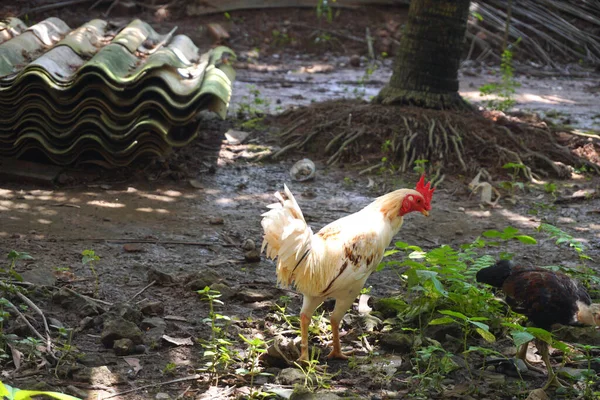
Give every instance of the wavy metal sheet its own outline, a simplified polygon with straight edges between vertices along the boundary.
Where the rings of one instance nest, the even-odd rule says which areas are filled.
[[[126,165],[142,154],[166,154],[172,147],[186,145],[197,136],[200,126],[197,117],[199,111],[209,109],[225,119],[235,73],[228,60],[236,55],[229,49],[221,46],[203,54],[186,35],[158,34],[150,25],[140,20],[136,20],[119,30],[100,19],[93,20],[72,31],[61,19],[50,18],[29,28],[15,18],[0,22],[0,144],[0,156],[20,157],[30,151],[41,151],[54,162],[61,164],[90,161],[121,165]]]

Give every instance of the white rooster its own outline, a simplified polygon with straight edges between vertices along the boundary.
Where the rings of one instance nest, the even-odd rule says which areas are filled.
[[[333,298],[337,301],[330,317],[333,339],[333,349],[327,358],[347,359],[347,355],[342,353],[339,338],[339,323],[360,292],[371,273],[376,269],[393,237],[400,229],[403,223],[403,216],[414,211],[429,215],[433,191],[430,182],[425,185],[425,177],[422,176],[415,189],[400,189],[382,196],[361,210],[330,223],[315,234],[306,223],[301,210],[289,189],[284,185],[285,196],[278,192],[274,194],[280,202],[269,205],[270,211],[263,214],[262,225],[265,234],[261,251],[267,248],[266,255],[272,259],[277,258],[277,282],[286,287],[294,286],[304,297],[300,316],[301,326],[301,353],[299,361],[308,361],[308,330],[313,312],[326,298]]]

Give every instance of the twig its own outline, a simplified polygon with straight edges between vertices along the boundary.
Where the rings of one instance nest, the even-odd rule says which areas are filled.
[[[49,353],[51,350],[51,345],[50,330],[46,318],[44,314],[38,306],[25,295],[17,291],[16,295],[30,307],[40,315],[43,321],[44,326],[46,335],[47,349]]]
[[[27,319],[19,310],[13,303],[8,300],[4,299],[8,302],[7,303],[14,311],[18,316],[18,317],[22,319],[29,328],[31,332],[41,340],[46,342],[46,338],[40,334],[37,330]],[[56,359],[55,355],[50,351],[49,350],[49,354],[52,358]]]
[[[182,399],[189,390],[191,389],[192,385],[189,385],[182,393],[178,395],[175,399],[176,400]]]
[[[65,287],[64,288],[65,290],[74,295],[82,298],[96,302],[110,307],[111,305],[112,307],[113,303],[108,302],[98,299],[93,298],[79,293],[69,288]]]
[[[235,247],[238,245],[232,244],[215,243],[205,242],[197,242],[175,241],[165,241],[149,239],[125,239],[127,238],[119,239],[93,238],[74,238],[70,239],[46,239],[47,241],[54,242],[82,241],[93,241],[111,243],[119,244],[122,243],[143,243],[161,245],[181,245],[204,246],[216,246],[231,247]]]
[[[131,300],[135,299],[135,298],[141,294],[150,287],[154,285],[156,283],[156,279],[149,284],[143,288],[132,297]]]
[[[56,9],[89,2],[93,0],[68,0],[70,1],[65,1],[52,4],[49,4],[42,6],[26,10],[17,15],[17,17],[21,17],[24,15],[32,14]],[[107,0],[98,0],[98,4],[99,3]]]
[[[373,45],[373,39],[370,33],[370,31],[369,27],[366,27],[366,39],[368,51],[368,54],[371,60],[374,60],[375,58],[374,50]]]
[[[118,4],[120,0],[114,0],[108,8],[106,12],[104,13],[104,17],[108,17],[108,16],[114,7]]]
[[[100,400],[105,400],[126,394],[140,391],[149,388],[168,385],[170,384],[200,379],[203,375],[197,374],[190,376],[176,379],[169,381],[150,384],[127,390],[122,392],[116,393],[103,398]]]

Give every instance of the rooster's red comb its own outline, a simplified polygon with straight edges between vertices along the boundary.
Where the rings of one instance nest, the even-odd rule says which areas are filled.
[[[428,182],[425,186],[425,175],[423,174],[420,179],[416,186],[415,190],[419,192],[424,198],[426,206],[426,209],[429,210],[430,208],[430,204],[435,188],[431,189],[431,182]]]

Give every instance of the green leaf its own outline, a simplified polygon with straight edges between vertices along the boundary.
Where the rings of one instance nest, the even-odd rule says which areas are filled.
[[[445,324],[454,323],[455,321],[452,317],[448,316],[444,317],[431,320],[429,323],[429,325],[441,325]]]
[[[524,331],[511,331],[511,335],[515,344],[516,347],[518,348],[523,345],[523,344],[528,343],[534,339],[535,339],[535,336],[528,332]]]
[[[4,384],[0,380],[0,398],[4,400],[32,400],[32,396],[39,396],[43,395],[60,400],[81,400],[81,399],[67,394],[56,392],[45,391],[23,390]]]
[[[482,329],[480,328],[476,328],[477,333],[479,333],[481,337],[485,340],[490,343],[495,342],[496,338],[495,337],[492,333],[487,330]]]
[[[399,252],[399,250],[392,249],[390,250],[385,251],[383,257],[387,257],[391,255],[395,254]]]
[[[519,240],[521,243],[526,244],[537,244],[537,240],[530,236],[524,235],[519,235],[515,236],[515,239]]]
[[[477,321],[469,320],[470,323],[478,327],[479,328],[489,332],[489,327],[488,325]]]
[[[493,238],[500,237],[501,235],[501,233],[499,231],[495,230],[490,230],[483,232],[482,236],[489,238]]]
[[[539,339],[549,344],[552,344],[552,334],[546,330],[545,330],[541,328],[533,327],[529,327],[525,330],[535,336],[535,338]]]
[[[447,315],[459,318],[465,321],[469,320],[468,319],[465,315],[459,312],[454,311],[450,310],[441,310],[440,313],[444,315]]]

